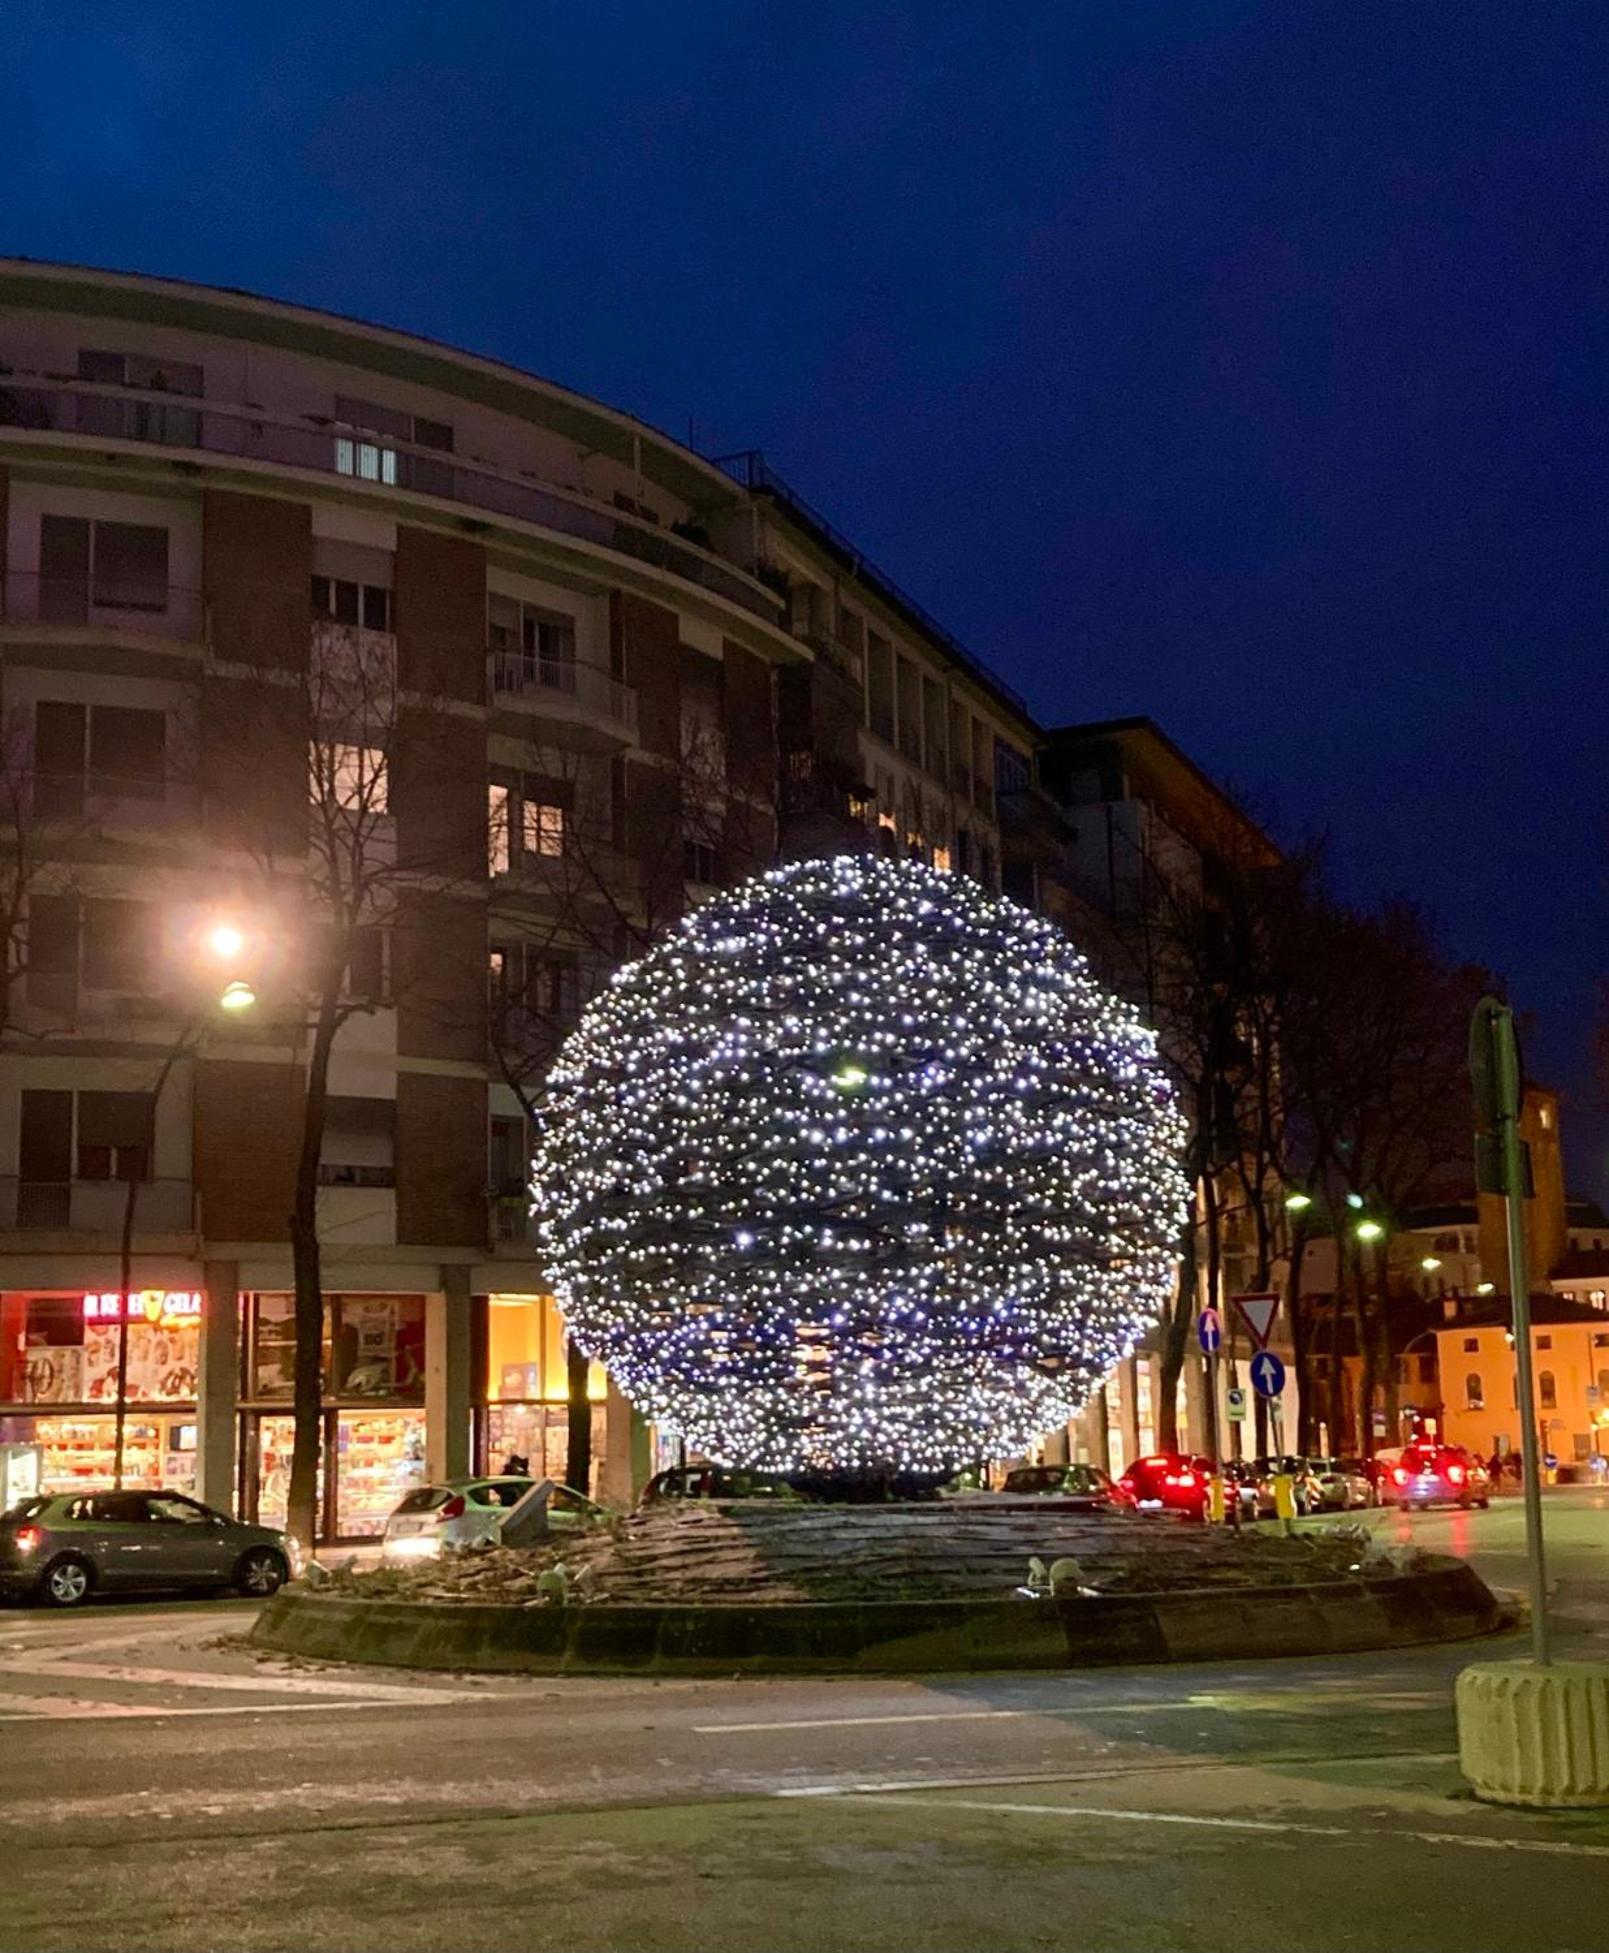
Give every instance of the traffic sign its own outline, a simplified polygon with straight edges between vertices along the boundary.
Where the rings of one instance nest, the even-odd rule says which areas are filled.
[[[1267,1346],[1280,1299],[1276,1293],[1257,1292],[1236,1295],[1231,1298],[1232,1305],[1248,1332],[1256,1349],[1262,1349]]]
[[[1220,1347],[1222,1338],[1222,1323],[1218,1310],[1209,1306],[1200,1311],[1197,1323],[1197,1337],[1203,1352],[1210,1355],[1216,1353]]]
[[[1232,1423],[1244,1422],[1247,1414],[1246,1392],[1238,1387],[1229,1389],[1227,1393],[1227,1418]]]
[[[1253,1385],[1260,1396],[1271,1399],[1279,1396],[1285,1383],[1285,1368],[1280,1358],[1272,1352],[1265,1349],[1252,1358],[1249,1368]]]
[[[1371,1427],[1374,1437],[1384,1437],[1387,1433],[1387,1423],[1386,1414],[1383,1409],[1376,1408],[1371,1413]]]

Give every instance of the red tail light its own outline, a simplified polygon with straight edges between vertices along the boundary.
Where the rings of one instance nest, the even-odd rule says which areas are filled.
[[[466,1510],[466,1501],[464,1495],[454,1495],[439,1508],[438,1519],[453,1520],[463,1516]]]
[[[42,1530],[33,1526],[22,1526],[15,1532],[14,1537],[18,1550],[24,1553],[33,1552],[41,1543],[44,1536]]]
[[[1392,1475],[1394,1482],[1400,1485],[1407,1483],[1408,1475],[1406,1470],[1399,1465],[1392,1468]]]
[[[1175,1482],[1182,1487],[1189,1488],[1196,1484],[1196,1477],[1193,1472],[1187,1471],[1178,1475]]]
[[[1446,1475],[1452,1484],[1463,1484],[1466,1475],[1464,1467],[1456,1463],[1448,1466]]]

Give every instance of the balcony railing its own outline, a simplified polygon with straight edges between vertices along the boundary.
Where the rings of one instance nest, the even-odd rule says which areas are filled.
[[[493,649],[488,656],[488,689],[493,699],[522,699],[540,709],[563,700],[567,706],[564,717],[605,719],[635,739],[637,724],[637,697],[635,691],[598,668],[565,659],[544,658],[530,651]]]
[[[0,1177],[0,1228],[22,1231],[60,1231],[116,1237],[123,1227],[129,1184],[122,1180],[35,1181],[15,1176]],[[192,1233],[198,1228],[196,1191],[190,1180],[159,1178],[137,1183],[135,1235]]]
[[[90,572],[68,576],[9,571],[4,580],[4,621],[126,631],[199,642],[204,636],[205,608],[201,592],[154,580],[98,577]]]
[[[494,1195],[490,1197],[491,1240],[494,1244],[527,1243],[530,1239],[530,1218],[528,1197],[522,1193],[517,1195]]]
[[[47,375],[12,375],[0,383],[0,425],[103,439],[139,441],[334,474],[439,497],[592,542],[671,572],[774,624],[781,598],[742,570],[638,517],[515,475],[464,462],[451,455],[311,417],[301,423],[277,421],[245,408],[198,401],[180,406],[172,395],[62,381]]]

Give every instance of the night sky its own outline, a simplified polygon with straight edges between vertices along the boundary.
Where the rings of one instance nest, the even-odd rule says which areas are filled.
[[[1283,833],[1329,832],[1347,894],[1423,898],[1455,951],[1499,968],[1535,1024],[1530,1068],[1568,1091],[1571,1182],[1609,1194],[1609,1125],[1590,1065],[1594,986],[1609,964],[1609,796],[1605,792],[1605,212],[1609,207],[1609,6],[1605,0],[1057,1],[1053,4],[710,4],[705,0],[153,5],[17,0],[0,7],[0,250],[244,287],[408,328],[498,356],[630,409],[711,453],[754,446],[1054,722],[1145,712]]]

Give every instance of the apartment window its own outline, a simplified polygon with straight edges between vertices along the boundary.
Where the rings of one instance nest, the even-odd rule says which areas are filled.
[[[87,988],[120,991],[140,990],[151,983],[155,960],[155,911],[149,903],[125,899],[87,898],[82,905],[81,980]]]
[[[201,445],[201,417],[198,410],[158,401],[108,398],[103,395],[79,395],[76,405],[77,431],[119,439],[151,441],[167,445],[193,447]],[[197,364],[104,350],[80,349],[76,376],[97,385],[122,387],[147,393],[166,393],[199,399],[203,392],[203,369]]]
[[[1595,1348],[1602,1348],[1609,1347],[1609,1334],[1601,1333],[1594,1333],[1592,1337],[1592,1343]]]
[[[1480,1410],[1484,1408],[1484,1395],[1481,1375],[1477,1372],[1471,1372],[1466,1375],[1465,1382],[1466,1407],[1470,1410]]]
[[[388,995],[387,975],[388,951],[387,931],[379,925],[361,925],[353,931],[342,991],[350,999],[376,1004],[384,1002]]]
[[[1597,1308],[1604,1308],[1609,1302],[1609,1290],[1602,1288],[1596,1288],[1588,1291],[1587,1299],[1590,1305]]]
[[[494,875],[508,872],[511,864],[510,791],[506,785],[491,783],[488,788],[488,871]]]
[[[892,646],[888,639],[875,632],[869,632],[867,638],[866,669],[868,724],[874,735],[892,746],[895,739],[895,714]]]
[[[310,797],[312,804],[360,816],[383,815],[388,812],[388,781],[384,749],[355,743],[315,741],[310,747]]]
[[[529,1138],[525,1120],[494,1116],[490,1121],[489,1144],[489,1180],[493,1193],[500,1198],[515,1199],[525,1195],[528,1170]]]
[[[149,1180],[153,1145],[154,1101],[150,1093],[92,1092],[76,1093],[75,1177],[81,1180]]]
[[[914,663],[903,657],[896,656],[896,675],[898,718],[898,749],[904,757],[919,765],[922,759],[922,736],[920,674]]]
[[[39,615],[43,621],[87,622],[89,607],[164,614],[169,606],[168,531],[164,527],[46,515],[40,519]]]
[[[1609,1407],[1609,1368],[1602,1368],[1598,1370],[1596,1379],[1600,1402]]]
[[[935,870],[942,872],[950,872],[952,867],[951,849],[942,845],[935,845],[932,855],[932,864]]]
[[[1031,783],[1031,762],[1028,756],[1004,740],[995,739],[995,783],[997,793],[1003,795],[1024,792]]]
[[[1537,1335],[1535,1347],[1539,1350],[1552,1350],[1552,1339],[1550,1334]]]
[[[717,881],[717,860],[715,848],[709,843],[690,839],[684,842],[684,876],[687,881],[696,884],[713,886]]]
[[[560,858],[565,853],[567,813],[563,806],[540,799],[527,798],[522,803],[522,848],[524,853],[549,858]]]
[[[1460,1235],[1456,1232],[1446,1232],[1438,1234],[1435,1238],[1434,1247],[1439,1252],[1457,1252],[1460,1248]]]
[[[575,690],[576,648],[576,619],[572,616],[492,592],[488,598],[488,645],[493,654],[493,684],[495,690],[520,690],[534,685],[569,691]]]
[[[314,576],[311,580],[311,598],[313,614],[318,619],[383,632],[391,630],[391,592],[386,587],[326,576]]]
[[[495,1018],[510,1005],[562,1026],[573,1021],[580,1007],[579,973],[573,957],[566,952],[543,949],[534,944],[516,941],[492,946],[488,955],[489,1002]]]
[[[1464,1353],[1473,1354],[1479,1352],[1479,1338],[1465,1338],[1462,1343],[1462,1349]]]
[[[73,702],[39,701],[35,708],[34,745],[34,806],[43,815],[70,816],[82,813],[86,793],[138,798],[162,799],[166,771],[165,718],[162,712],[116,706],[86,706]]]
[[[398,456],[395,442],[407,442],[413,430],[410,415],[351,397],[336,396],[334,419],[349,431],[335,435],[335,472],[361,480],[395,485],[398,479]]]
[[[965,828],[959,828],[955,837],[955,864],[958,872],[969,874],[973,871],[973,851],[971,833]]]
[[[1557,1389],[1555,1376],[1553,1372],[1545,1370],[1538,1374],[1538,1385],[1540,1406],[1545,1409],[1557,1409]]]

